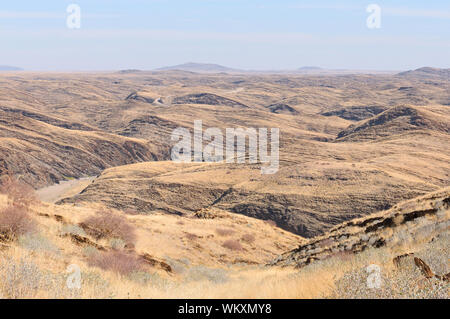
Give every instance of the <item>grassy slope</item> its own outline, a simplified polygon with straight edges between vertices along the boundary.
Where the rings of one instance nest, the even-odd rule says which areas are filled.
[[[400,269],[393,267],[392,258],[406,252],[414,252],[428,263],[437,274],[448,272],[448,229],[429,243],[425,241],[404,242],[395,247],[370,248],[359,254],[339,253],[329,258],[315,262],[299,270],[291,267],[263,266],[278,254],[299,243],[302,239],[258,220],[216,211],[216,218],[204,220],[165,215],[141,216],[126,216],[127,220],[137,229],[138,238],[135,251],[149,253],[159,260],[163,260],[171,265],[172,272],[168,273],[156,267],[147,267],[139,272],[122,275],[90,265],[88,261],[91,254],[100,253],[93,247],[76,245],[69,237],[61,237],[61,231],[67,228],[61,220],[70,225],[76,224],[95,213],[93,208],[36,203],[30,207],[32,217],[38,224],[37,233],[20,237],[18,241],[2,243],[0,254],[0,292],[4,298],[31,298],[190,298],[311,298],[334,297],[355,298],[376,297],[401,298],[405,297],[448,298],[448,285],[436,279],[425,280],[420,272],[415,267],[406,265]],[[372,263],[381,266],[383,285],[381,289],[368,289],[366,283],[367,275],[365,268]],[[83,284],[81,290],[71,290],[66,287],[67,267],[74,263],[81,268]],[[251,232],[256,240],[250,244],[242,243],[244,251],[233,251],[220,246],[228,238],[236,238]],[[216,229],[230,229],[234,231],[231,235],[219,235]],[[106,247],[111,243],[106,240],[96,240],[90,237],[93,242]],[[0,207],[7,205],[8,198],[0,195]],[[421,205],[419,201],[410,201],[405,206]],[[56,221],[54,215],[61,216]]]

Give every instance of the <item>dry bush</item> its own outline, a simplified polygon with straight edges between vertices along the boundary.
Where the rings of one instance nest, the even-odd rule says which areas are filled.
[[[194,240],[198,238],[198,236],[194,234],[190,233],[186,233],[185,236],[188,240]]]
[[[16,206],[10,206],[0,211],[0,237],[2,237],[6,240],[12,240],[16,239],[20,236],[30,232],[35,228],[34,222],[29,215],[28,211],[24,207]]]
[[[276,227],[277,225],[277,223],[275,221],[271,220],[264,220],[264,222],[273,227]]]
[[[331,256],[335,257],[338,260],[342,262],[348,262],[352,260],[354,256],[354,254],[350,251],[338,251]]]
[[[136,239],[135,230],[133,226],[129,224],[125,217],[116,215],[105,211],[100,211],[94,216],[89,217],[83,222],[80,225],[87,233],[96,239],[108,238],[111,239],[120,239],[127,243],[127,246],[134,246]]]
[[[331,246],[335,243],[334,242],[332,239],[328,238],[325,239],[321,241],[320,240],[319,246],[322,248],[326,248]]]
[[[208,281],[215,284],[221,284],[225,283],[229,281],[229,275],[227,271],[223,269],[217,268],[211,268],[204,266],[193,266],[188,269],[186,274],[184,278],[185,282],[191,282]]]
[[[138,211],[134,209],[128,208],[129,209],[125,209],[124,212],[123,210],[124,214],[129,215],[139,215],[139,212]]]
[[[22,247],[27,249],[31,251],[40,252],[44,252],[52,254],[59,254],[60,252],[59,248],[48,238],[39,233],[28,233],[18,238],[18,244]]]
[[[243,248],[239,241],[231,239],[226,241],[222,244],[223,247],[232,250],[243,250]]]
[[[13,176],[9,175],[3,177],[0,181],[0,193],[5,194],[12,200],[14,205],[28,207],[32,204],[38,201],[37,197],[32,187],[16,179]]]
[[[249,243],[253,243],[255,240],[255,236],[252,234],[244,234],[241,238],[244,242]]]
[[[126,248],[126,242],[125,242],[121,239],[113,238],[110,242],[109,244],[112,249],[116,250],[120,250]]]
[[[36,264],[29,258],[17,260],[10,258],[3,258],[0,262],[0,284],[2,296],[4,298],[12,299],[31,298],[36,298],[43,280],[44,275]]]
[[[63,225],[60,232],[61,236],[70,235],[70,234],[86,237],[87,234],[86,233],[82,228],[76,225],[70,224],[67,224]]]
[[[217,234],[221,236],[229,236],[233,234],[234,234],[235,231],[230,229],[218,228],[217,227],[216,232]]]
[[[121,251],[110,251],[106,252],[101,252],[93,254],[88,257],[88,265],[98,267],[104,270],[108,270],[123,275],[128,275],[134,272],[142,271],[143,265],[142,261],[136,256],[132,254]]]

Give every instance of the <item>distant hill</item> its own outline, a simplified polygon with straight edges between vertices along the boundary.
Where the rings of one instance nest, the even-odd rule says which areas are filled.
[[[184,63],[186,64],[182,64],[173,66],[164,67],[156,69],[157,71],[178,70],[191,72],[208,73],[231,72],[239,72],[239,70],[231,68],[216,64],[196,63]]]
[[[122,70],[118,71],[118,73],[123,74],[133,74],[140,73],[143,71],[136,69],[124,69],[126,70]]]
[[[360,121],[374,116],[386,110],[386,107],[375,105],[369,105],[367,106],[357,106],[343,107],[336,110],[321,113],[321,115],[326,116],[336,116],[347,120],[356,121]]]
[[[22,71],[23,69],[18,67],[12,66],[0,65],[0,71]]]
[[[431,111],[419,108],[406,106],[393,107],[366,120],[350,126],[338,134],[338,141],[354,141],[371,140],[396,135],[414,130],[427,130],[438,131],[449,134],[450,130],[448,124],[449,118],[442,114],[438,114]]]
[[[411,70],[399,73],[398,75],[401,76],[426,76],[424,77],[434,76],[445,77],[450,78],[450,68],[445,69],[428,67],[423,67],[415,70]]]
[[[303,66],[305,67],[301,67],[297,70],[300,71],[315,71],[322,70],[322,68],[315,66]]]

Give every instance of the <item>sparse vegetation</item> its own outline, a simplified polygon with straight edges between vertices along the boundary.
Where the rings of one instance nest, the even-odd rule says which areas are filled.
[[[130,208],[128,208],[124,210],[124,214],[129,215],[139,215],[139,212],[137,210]]]
[[[196,281],[207,281],[211,282],[215,284],[222,284],[230,280],[227,271],[223,269],[217,268],[211,268],[203,266],[193,266],[189,267],[184,277],[185,281],[189,282]]]
[[[89,265],[101,268],[101,269],[114,272],[123,275],[128,275],[134,272],[141,271],[143,267],[143,263],[133,254],[121,251],[111,251],[107,252],[100,252],[90,255],[88,261]]]
[[[103,238],[114,239],[120,239],[124,241],[127,245],[132,246],[135,244],[136,238],[134,227],[130,225],[125,217],[117,215],[111,212],[103,211],[98,212],[95,216],[89,217],[80,224],[80,227],[84,229],[85,232],[93,237],[98,240]]]
[[[61,233],[60,231],[61,236],[67,235],[68,234],[72,234],[85,237],[87,235],[83,228],[79,227],[81,226],[70,224],[64,224],[61,229]]]
[[[18,206],[10,206],[0,210],[0,239],[9,240],[15,240],[20,236],[32,231],[36,227],[28,211],[24,207]]]
[[[217,228],[216,231],[217,234],[221,236],[229,236],[234,234],[235,232],[234,230],[230,229],[221,228]]]
[[[300,269],[272,267],[263,267],[259,265],[249,265],[245,263],[209,266],[194,264],[188,259],[163,258],[171,267],[173,271],[170,276],[144,262],[137,254],[122,249],[101,251],[92,247],[86,247],[81,250],[69,241],[63,242],[64,250],[55,254],[54,247],[41,235],[29,235],[21,236],[15,248],[0,250],[0,294],[7,298],[125,298],[133,297],[152,298],[356,298],[448,298],[449,283],[436,278],[426,279],[413,262],[402,262],[400,268],[394,267],[393,258],[397,255],[412,251],[429,265],[435,274],[442,275],[448,273],[448,234],[443,233],[430,242],[410,242],[400,250],[386,247],[377,248],[371,247],[356,255],[346,251],[343,258],[338,254],[322,260],[317,260]],[[70,290],[65,286],[67,261],[74,259],[82,268],[82,290]],[[373,289],[367,286],[367,266],[376,264],[381,268],[382,288]],[[230,254],[239,254],[234,245],[240,241],[230,239],[232,242]],[[57,235],[61,232],[56,223],[53,234]],[[42,222],[57,223],[50,219],[43,217]],[[417,223],[420,226],[427,226],[421,218]],[[70,252],[68,256],[64,256],[64,251]],[[49,251],[50,255],[41,254]],[[243,233],[242,238],[249,233]]]
[[[252,234],[244,234],[241,239],[245,242],[250,244],[254,242],[255,240],[255,236]]]
[[[59,253],[58,247],[46,237],[41,234],[37,233],[30,233],[20,236],[18,241],[19,245],[29,250],[41,253],[50,253],[55,254]]]
[[[14,206],[18,206],[27,207],[36,202],[38,197],[35,194],[34,189],[30,186],[18,180],[11,175],[5,175],[0,178],[0,194],[4,194],[8,196],[10,200],[12,200]]]
[[[222,246],[228,249],[233,250],[243,250],[243,248],[239,241],[232,239],[225,241]]]
[[[277,225],[277,223],[275,221],[271,220],[265,220],[266,223],[273,227],[276,227]]]

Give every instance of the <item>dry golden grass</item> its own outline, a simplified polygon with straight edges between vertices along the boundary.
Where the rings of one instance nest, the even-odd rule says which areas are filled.
[[[442,297],[444,286],[438,281],[426,282],[426,292],[420,290],[423,284],[419,273],[407,278],[393,266],[392,260],[395,256],[408,252],[414,252],[426,260],[438,272],[448,271],[448,265],[436,263],[438,256],[448,256],[448,237],[440,237],[429,246],[424,242],[415,242],[392,249],[388,247],[368,250],[358,255],[338,255],[309,265],[301,269],[263,266],[277,254],[288,249],[284,248],[269,247],[271,241],[292,239],[292,243],[302,240],[262,222],[243,216],[235,216],[193,221],[187,218],[166,215],[144,216],[123,215],[137,228],[138,237],[136,251],[149,253],[170,264],[173,271],[168,273],[158,268],[141,268],[114,260],[106,265],[93,262],[91,258],[97,249],[78,245],[61,232],[72,228],[64,227],[62,220],[68,225],[73,225],[95,214],[95,210],[84,207],[56,206],[52,204],[35,204],[30,209],[38,224],[39,234],[18,241],[2,243],[0,251],[0,292],[4,298],[323,298],[334,297],[356,298],[377,297],[364,286],[355,289],[355,285],[365,284],[365,268],[373,263],[381,267],[383,278],[400,279],[398,284],[409,285],[422,297]],[[214,234],[216,227],[231,228],[243,238],[249,231],[248,222],[258,224],[253,234],[257,239],[249,245],[246,241],[242,241],[245,251],[220,248],[223,239],[203,235]],[[80,290],[67,288],[68,266],[74,264],[81,268],[82,285]],[[380,295],[395,298],[401,297],[400,292],[384,289]],[[187,238],[184,246],[180,244],[188,230],[197,237]],[[5,195],[0,195],[0,207],[7,205],[8,201]],[[103,239],[96,242],[106,247],[111,243]],[[244,255],[247,259],[247,264],[239,261]],[[349,274],[360,274],[349,281]],[[344,292],[349,291],[356,290],[355,296]],[[114,249],[109,256],[114,259]],[[258,264],[249,264],[249,259]]]

